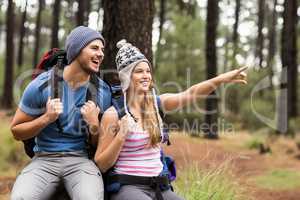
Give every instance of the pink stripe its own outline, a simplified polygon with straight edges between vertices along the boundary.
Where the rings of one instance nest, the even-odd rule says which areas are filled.
[[[121,153],[119,156],[120,158],[133,157],[140,157],[154,155],[158,153],[156,152],[150,152],[150,153],[136,154],[128,154],[126,153],[125,155]]]
[[[130,142],[142,142],[143,141],[148,140],[148,138],[136,139],[129,139],[128,137],[125,141],[125,143]]]
[[[139,166],[139,165],[144,166],[157,166],[162,164],[162,161],[160,159],[156,159],[154,160],[148,160],[144,161],[146,160],[138,161],[134,160],[126,161],[122,161],[118,160],[116,164],[117,165],[132,165],[130,166],[134,165]]]
[[[143,145],[130,146],[124,145],[123,148],[131,148],[129,149],[136,148],[140,148],[145,146],[145,144],[141,144]],[[123,151],[123,150],[122,149],[122,151]]]

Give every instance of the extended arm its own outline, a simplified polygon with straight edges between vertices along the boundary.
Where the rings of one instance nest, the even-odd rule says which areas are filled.
[[[170,94],[171,93],[160,95],[160,100],[161,98],[162,105],[165,111],[171,111],[175,109],[179,109],[193,102],[198,99],[203,98],[204,98],[212,92],[223,83],[239,83],[246,84],[246,75],[243,71],[247,68],[245,67],[238,69],[227,72],[216,77],[199,83],[192,86],[183,92]]]

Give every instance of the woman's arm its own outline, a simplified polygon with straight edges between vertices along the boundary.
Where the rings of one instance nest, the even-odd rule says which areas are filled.
[[[220,85],[223,83],[240,83],[245,84],[247,83],[246,79],[246,75],[243,71],[248,67],[244,67],[239,69],[234,70],[221,74],[216,77],[199,83],[192,86],[183,92],[170,94],[170,93],[160,95],[162,106],[165,111],[171,111],[177,109],[179,109],[193,102],[198,99],[203,98],[207,96],[212,92]]]
[[[118,158],[119,154],[123,147],[126,138],[127,132],[127,122],[126,117],[122,118],[121,122],[119,122],[117,111],[112,107],[105,112],[102,118],[101,123],[100,130],[101,134],[99,134],[98,144],[96,153],[94,159],[99,168],[101,172],[105,172],[114,165]]]

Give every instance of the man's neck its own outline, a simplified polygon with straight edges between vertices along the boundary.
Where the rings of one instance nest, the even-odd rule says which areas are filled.
[[[68,65],[64,68],[63,77],[64,79],[72,89],[75,89],[87,83],[88,80],[89,82],[90,75],[83,70],[80,66],[79,63],[73,62],[72,63]]]

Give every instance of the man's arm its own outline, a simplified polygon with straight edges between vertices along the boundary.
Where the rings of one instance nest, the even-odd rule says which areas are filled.
[[[62,104],[59,99],[52,99],[51,101],[49,98],[46,107],[46,112],[39,117],[34,117],[29,115],[24,112],[19,108],[18,108],[12,121],[10,127],[11,131],[13,135],[16,140],[25,140],[33,137],[39,134],[41,131],[43,129],[48,125],[56,120],[63,109]]]

